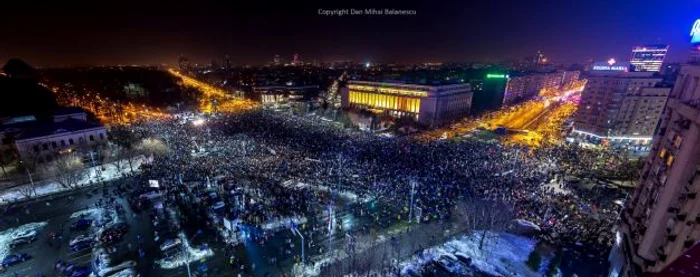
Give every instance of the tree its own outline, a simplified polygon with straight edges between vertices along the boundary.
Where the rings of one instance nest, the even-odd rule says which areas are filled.
[[[125,169],[128,162],[128,151],[123,147],[119,145],[111,145],[110,147],[104,148],[101,155],[104,161],[112,165],[116,169],[117,174],[121,174],[124,169]]]
[[[484,245],[489,241],[491,235],[507,229],[509,223],[514,217],[513,213],[511,209],[512,205],[497,200],[483,199],[471,196],[467,196],[464,200],[455,205],[454,212],[456,218],[454,222],[457,228],[461,227],[466,231],[471,233],[479,231],[480,235],[479,249],[483,250]]]
[[[17,189],[17,190],[19,193],[27,198],[31,198],[35,196],[36,196],[36,190],[35,186],[33,182],[31,182],[28,184],[19,186]]]
[[[84,178],[86,174],[84,165],[80,158],[74,155],[66,155],[58,158],[49,164],[46,170],[46,174],[64,188],[74,188],[78,186],[80,181]]]
[[[156,139],[148,138],[141,141],[135,148],[139,152],[145,155],[150,156],[161,156],[166,154],[170,152],[170,150],[163,141]]]

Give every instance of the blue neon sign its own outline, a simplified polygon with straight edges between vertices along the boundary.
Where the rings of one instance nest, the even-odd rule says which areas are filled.
[[[700,19],[696,20],[692,28],[690,33],[691,39],[691,43],[700,43]]]

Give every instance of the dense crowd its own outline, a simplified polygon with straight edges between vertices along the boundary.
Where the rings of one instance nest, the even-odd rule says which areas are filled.
[[[612,224],[618,209],[610,199],[602,200],[595,194],[564,184],[562,176],[580,175],[585,170],[605,170],[622,160],[617,157],[569,146],[556,146],[535,150],[517,146],[508,146],[476,140],[418,142],[408,138],[385,138],[366,133],[346,130],[328,122],[310,120],[267,111],[210,116],[203,125],[195,125],[180,118],[164,121],[150,122],[132,126],[135,132],[163,139],[170,148],[170,154],[155,157],[145,175],[169,182],[233,179],[244,180],[255,192],[256,203],[241,211],[233,211],[236,217],[254,226],[284,216],[294,216],[308,214],[317,206],[328,202],[333,196],[310,188],[324,186],[336,191],[350,191],[362,199],[375,199],[389,204],[392,215],[376,219],[385,226],[407,216],[412,182],[416,182],[415,201],[427,220],[450,218],[455,206],[466,196],[502,202],[518,218],[531,221],[543,229],[541,238],[557,245],[586,244],[604,254],[612,242]],[[296,190],[283,190],[279,184],[288,180],[305,183],[310,186]],[[549,184],[552,179],[559,180],[553,185]]]

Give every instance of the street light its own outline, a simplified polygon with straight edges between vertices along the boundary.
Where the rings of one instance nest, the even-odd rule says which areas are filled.
[[[412,178],[410,182],[411,184],[410,206],[409,209],[409,223],[412,223],[413,214],[414,204],[414,198],[416,182],[415,178]]]
[[[292,227],[291,229],[292,233],[300,237],[301,239],[301,252],[302,264],[305,264],[305,239],[301,232],[296,228],[296,224],[292,221]]]

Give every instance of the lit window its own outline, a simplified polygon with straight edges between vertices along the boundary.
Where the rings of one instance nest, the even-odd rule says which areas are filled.
[[[664,158],[665,158],[666,150],[665,148],[662,148],[659,154],[659,157]]]
[[[669,155],[667,160],[666,163],[667,167],[669,167],[673,164],[674,158],[674,156],[673,155]]]

